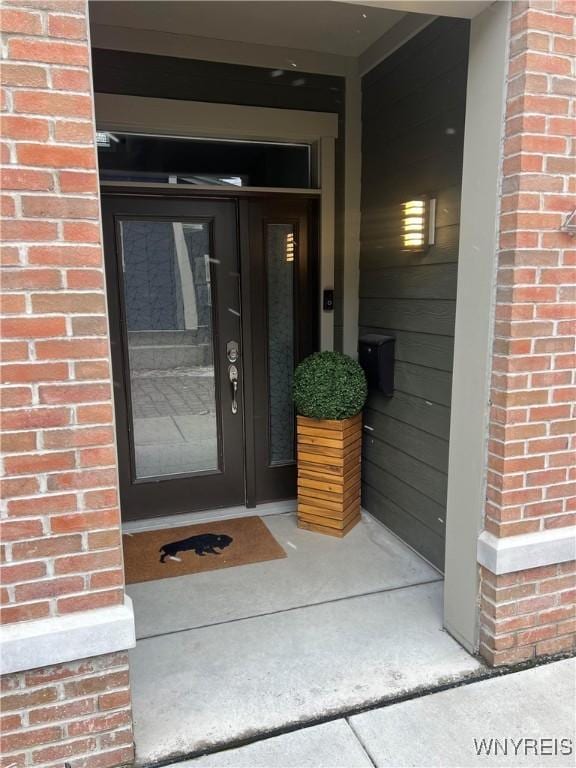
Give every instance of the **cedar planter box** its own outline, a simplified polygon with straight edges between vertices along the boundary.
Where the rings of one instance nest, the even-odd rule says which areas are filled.
[[[298,490],[298,527],[339,537],[345,536],[361,519],[361,464],[362,414],[341,420],[328,420],[297,416]]]

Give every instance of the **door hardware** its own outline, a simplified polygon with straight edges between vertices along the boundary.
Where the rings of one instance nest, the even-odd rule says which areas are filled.
[[[237,341],[232,340],[227,343],[226,349],[227,357],[229,362],[233,364],[237,362],[239,358],[239,345]]]
[[[231,383],[232,387],[232,396],[231,409],[233,414],[237,414],[238,410],[237,396],[238,384],[238,369],[235,364],[231,364],[228,368],[229,379]]]

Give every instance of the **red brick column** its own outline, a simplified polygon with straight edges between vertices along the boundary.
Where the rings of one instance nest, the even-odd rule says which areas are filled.
[[[2,622],[7,623],[52,619],[123,604],[124,597],[111,380],[101,237],[86,2],[82,0],[4,0],[1,17],[3,55],[2,78],[2,266],[2,449],[4,453],[2,489]],[[9,675],[4,679],[4,750],[6,765],[38,765],[67,758],[72,766],[112,766],[129,760],[133,753],[126,653],[116,653],[49,668]]]
[[[560,230],[567,215],[575,206],[574,120],[569,101],[576,91],[574,72],[576,2],[513,2],[512,8],[498,264],[485,529],[499,539],[572,526],[576,523],[575,415],[576,241]],[[575,642],[576,563],[562,562],[496,576],[486,568],[482,568],[481,652],[493,664],[513,663],[540,655],[571,650]]]

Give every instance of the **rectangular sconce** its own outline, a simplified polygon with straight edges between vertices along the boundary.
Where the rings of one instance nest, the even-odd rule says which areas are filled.
[[[287,233],[286,236],[285,261],[289,263],[294,261],[295,246],[294,235],[293,233]]]
[[[401,237],[403,250],[417,252],[426,250],[430,245],[434,244],[435,226],[436,198],[421,198],[413,199],[402,203]]]

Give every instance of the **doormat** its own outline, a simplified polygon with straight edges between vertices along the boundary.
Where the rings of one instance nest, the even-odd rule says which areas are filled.
[[[123,535],[123,546],[126,583],[138,583],[272,560],[286,557],[286,553],[272,535],[260,517],[245,517],[236,519],[149,531]]]

